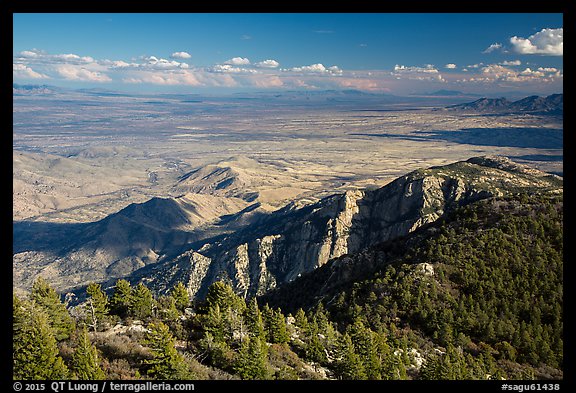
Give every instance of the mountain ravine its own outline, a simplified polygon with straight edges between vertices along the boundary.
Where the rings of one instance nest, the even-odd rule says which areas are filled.
[[[238,294],[247,297],[260,295],[324,264],[329,260],[408,233],[427,223],[433,222],[445,212],[455,207],[492,196],[502,196],[522,191],[562,193],[562,179],[515,163],[503,157],[478,157],[449,165],[414,171],[377,190],[352,191],[325,198],[316,203],[301,207],[293,203],[234,233],[216,240],[208,240],[201,246],[187,251],[175,258],[146,266],[133,273],[129,278],[132,282],[142,281],[157,293],[165,293],[178,281],[184,281],[192,296],[203,298],[210,284],[219,280],[229,283]]]

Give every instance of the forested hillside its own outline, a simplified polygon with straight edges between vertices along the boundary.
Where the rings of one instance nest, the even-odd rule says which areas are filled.
[[[168,295],[157,297],[142,283],[134,286],[121,279],[109,295],[96,284],[89,285],[87,302],[68,308],[62,298],[44,280],[37,280],[28,298],[14,297],[13,317],[14,379],[76,378],[81,379],[500,379],[534,379],[563,378],[563,198],[524,194],[507,198],[492,198],[462,207],[408,235],[332,261],[261,298],[243,300],[225,282],[212,283],[204,300],[192,302],[183,283],[176,284]]]

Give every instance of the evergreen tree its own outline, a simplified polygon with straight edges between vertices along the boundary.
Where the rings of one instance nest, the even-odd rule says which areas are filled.
[[[349,325],[348,332],[351,337],[355,349],[361,360],[366,373],[367,379],[376,380],[382,379],[381,372],[381,362],[377,352],[377,349],[375,341],[375,335],[370,329],[366,328],[359,318],[357,318],[353,325]]]
[[[269,322],[269,340],[271,343],[275,343],[279,344],[288,343],[290,339],[287,329],[286,324],[286,320],[283,314],[279,308],[272,313],[271,318]]]
[[[31,296],[32,300],[42,308],[47,313],[49,322],[54,332],[55,337],[58,342],[69,338],[74,328],[74,322],[65,306],[61,301],[60,295],[49,285],[47,281],[40,277],[34,283],[32,287]]]
[[[337,361],[335,369],[335,373],[339,379],[348,380],[355,380],[366,379],[366,374],[361,360],[356,352],[350,336],[346,333],[338,340],[337,355]]]
[[[80,332],[77,339],[77,346],[72,358],[72,368],[79,380],[99,380],[104,379],[105,375],[100,366],[96,347],[92,345],[86,328],[83,328]]]
[[[203,320],[203,328],[206,334],[210,334],[214,341],[220,343],[225,343],[225,325],[224,318],[221,312],[219,305],[215,304],[214,306],[209,308],[207,313]]]
[[[13,295],[13,379],[27,380],[65,379],[68,375],[67,367],[60,356],[54,335],[46,311],[32,302],[24,301]]]
[[[244,300],[234,293],[232,288],[228,284],[218,281],[210,285],[206,298],[206,307],[211,307],[218,305],[223,313],[229,308],[231,308],[243,313],[245,306]]]
[[[267,349],[266,344],[257,337],[249,337],[244,341],[243,341],[234,366],[234,371],[243,379],[266,379],[268,376],[267,361]]]
[[[181,312],[183,312],[185,308],[189,307],[190,303],[190,299],[188,291],[186,287],[182,282],[178,282],[172,289],[171,294],[175,301],[175,305],[177,309]]]
[[[116,282],[114,292],[110,301],[110,312],[121,317],[121,318],[125,318],[127,315],[132,303],[132,289],[129,282],[123,279],[121,279]]]
[[[258,337],[261,341],[265,341],[266,338],[263,321],[262,314],[259,309],[257,302],[255,297],[248,302],[246,309],[244,313],[244,318],[249,334],[253,337]]]
[[[317,323],[316,323],[315,319],[310,323],[308,324],[308,328],[306,331],[306,339],[305,354],[306,358],[315,363],[320,364],[325,364],[327,361],[326,351],[324,346],[320,340],[319,335]]]
[[[300,328],[304,330],[308,329],[308,320],[306,315],[302,308],[299,308],[296,313],[294,317],[295,319],[295,325]]]
[[[148,346],[152,352],[152,359],[145,360],[144,363],[148,367],[147,374],[156,379],[164,379],[168,380],[177,379],[190,379],[192,376],[189,369],[186,364],[184,358],[177,351],[175,347],[175,340],[170,332],[168,326],[161,322],[156,323],[150,323],[148,326],[149,332],[146,333],[144,344]]]
[[[174,297],[170,295],[166,296],[159,296],[157,303],[158,313],[158,317],[165,322],[173,322],[178,320],[179,314]]]
[[[95,332],[97,329],[102,323],[108,315],[108,297],[101,288],[100,284],[92,283],[88,285],[86,292],[88,296],[87,305],[89,325]]]
[[[131,296],[132,301],[129,310],[130,314],[139,319],[143,319],[151,317],[153,312],[154,300],[153,296],[150,290],[143,284],[139,283],[132,291]]]

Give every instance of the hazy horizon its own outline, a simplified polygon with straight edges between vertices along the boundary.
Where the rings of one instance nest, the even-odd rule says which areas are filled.
[[[542,95],[563,92],[563,21],[560,13],[484,14],[328,14],[86,14],[14,14],[13,77],[15,83],[51,85],[74,88],[98,88],[134,92],[222,94],[242,92],[300,90],[305,91],[354,89],[366,92],[399,95],[416,95],[442,90],[456,90],[464,93],[490,96],[513,91]]]

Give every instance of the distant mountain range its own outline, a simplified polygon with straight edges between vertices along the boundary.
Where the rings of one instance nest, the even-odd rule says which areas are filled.
[[[554,94],[546,97],[536,96],[531,96],[515,101],[510,101],[505,98],[481,98],[475,101],[466,103],[448,106],[447,109],[456,110],[487,112],[526,112],[544,114],[563,114],[563,94]]]
[[[59,89],[53,86],[43,85],[21,85],[14,83],[13,86],[13,95],[31,95],[52,94],[54,93]]]

